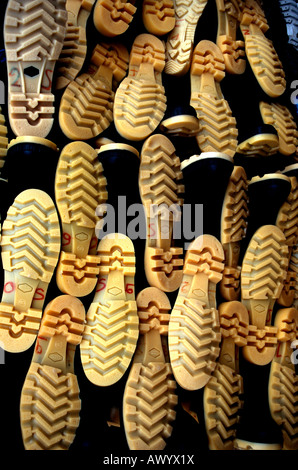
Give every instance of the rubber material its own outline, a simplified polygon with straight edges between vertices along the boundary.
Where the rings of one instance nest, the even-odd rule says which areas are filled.
[[[143,140],[150,136],[157,127],[163,118],[166,108],[166,98],[161,75],[165,65],[165,50],[163,42],[155,36],[148,34],[142,34],[137,36],[133,43],[130,55],[128,76],[123,80],[116,91],[114,107],[114,121],[116,129],[121,136],[128,140],[137,141]]]
[[[222,246],[216,238],[210,235],[202,235],[194,240],[187,251],[183,270],[184,276],[171,315],[169,325],[169,347],[170,359],[174,375],[177,382],[181,387],[187,390],[197,390],[203,388],[209,381],[216,366],[216,361],[220,352],[219,344],[221,339],[218,314],[216,307],[216,285],[221,281],[222,277],[224,254]]]
[[[173,378],[170,364],[164,352],[167,348],[165,342],[168,331],[168,324],[170,317],[171,304],[165,293],[154,287],[148,287],[141,291],[137,297],[140,334],[138,345],[125,387],[123,399],[123,421],[128,445],[130,450],[164,450],[167,440],[172,434],[172,423],[176,416],[175,407],[178,401],[176,393],[176,384]]]
[[[293,359],[297,357],[296,351],[293,347],[293,342],[297,344],[298,336],[298,311],[294,308],[287,308],[278,311],[275,318],[275,325],[278,329],[277,338],[278,336],[278,346],[276,354],[272,361],[268,386],[269,394],[268,398],[272,417],[282,430],[283,440],[283,450],[298,450],[298,432],[296,419],[298,407],[298,380]]]
[[[129,366],[136,348],[139,332],[139,323],[135,298],[134,280],[135,272],[135,257],[133,243],[129,238],[121,234],[111,234],[100,241],[97,252],[101,261],[99,278],[93,301],[88,309],[85,328],[81,345],[81,360],[84,371],[89,381],[98,386],[109,386],[118,382],[122,377]]]
[[[99,269],[100,258],[96,255],[96,249],[98,242],[95,232],[96,225],[100,222],[102,217],[97,215],[96,210],[98,206],[105,203],[107,199],[106,184],[106,179],[103,174],[102,166],[97,157],[97,153],[91,146],[84,142],[72,142],[64,147],[61,153],[57,167],[55,182],[55,190],[56,202],[62,225],[62,248],[56,273],[56,280],[58,288],[64,293],[78,297],[85,296],[91,293],[96,286]]]
[[[65,0],[9,0],[4,21],[4,35],[8,76],[8,106],[10,126],[15,135],[47,137],[53,125],[54,104],[54,96],[51,92],[54,68],[61,52],[66,31],[67,13],[65,7]]]
[[[279,58],[271,40],[268,39],[265,35],[269,28],[265,15],[258,0],[246,0],[241,3],[241,20],[240,27],[244,38],[246,55],[255,76],[260,86],[266,94],[272,97],[277,97],[282,95],[286,88],[285,73]]]
[[[62,97],[59,110],[59,124],[64,134],[71,140],[87,140],[96,137],[109,127],[113,119],[113,110],[115,93],[114,91],[120,81],[125,77],[128,66],[129,55],[126,47],[121,44],[116,44],[100,43],[94,48],[90,61],[89,72],[81,75],[69,84]]]
[[[101,34],[108,37],[114,37],[125,33],[133,19],[133,16],[136,11],[136,7],[134,6],[135,0],[130,1],[124,0],[120,2],[113,0],[97,0],[93,14],[94,25]]]
[[[175,153],[175,148],[168,138],[160,134],[155,134],[147,139],[142,147],[139,177],[139,186],[142,203],[145,210],[147,231],[145,253],[145,271],[147,280],[150,286],[154,286],[166,292],[172,292],[178,289],[181,283],[183,274],[183,249],[175,246],[175,226],[181,222],[181,207],[183,203],[183,197],[184,189],[179,157]]]
[[[175,13],[175,26],[168,36],[166,44],[166,58],[165,73],[178,76],[185,75],[188,71],[190,67],[196,28],[199,20],[207,3],[207,0],[188,0],[186,3],[185,0],[173,0]]]
[[[202,152],[221,152],[233,157],[236,151],[238,131],[236,125],[236,121],[232,114],[229,104],[224,98],[220,87],[220,83],[223,79],[225,75],[225,67],[223,55],[217,45],[210,41],[202,40],[194,49],[190,74],[191,82],[191,95],[190,104],[196,111],[199,122],[200,130],[196,137],[199,147]]]
[[[223,203],[221,218],[221,236],[220,240],[223,246],[225,254],[225,267],[223,273],[223,278],[220,284],[220,293],[225,300],[238,300],[240,295],[240,274],[241,268],[239,265],[239,258],[241,247],[241,240],[245,237],[247,228],[247,220],[249,211],[248,190],[248,184],[245,169],[239,166],[235,166],[231,175]]]
[[[288,249],[285,237],[281,230],[277,227],[273,225],[264,225],[256,231],[251,240],[244,256],[241,273],[241,300],[248,310],[250,319],[248,342],[247,346],[243,347],[243,354],[246,359],[251,362],[258,365],[265,365],[270,363],[274,356],[277,343],[277,327],[271,326],[272,312],[276,300],[280,295],[286,275],[288,264]]]
[[[169,33],[175,26],[175,14],[174,5],[172,0],[163,0],[159,1],[153,0],[144,0],[142,7],[142,16],[143,24],[147,31],[151,34],[158,36],[162,36]]]
[[[248,326],[249,320],[248,313],[244,305],[237,301],[221,303],[219,307],[219,315],[222,339],[220,356],[218,362],[210,380],[206,385],[204,389],[204,399],[203,397],[206,431],[208,436],[209,446],[209,450],[234,450],[234,443],[237,436],[237,430],[240,417],[240,413],[243,406],[243,381],[242,377],[239,373],[239,366],[238,362],[239,354],[239,347],[244,347],[247,343]]]
[[[82,339],[82,333],[84,328],[85,310],[80,300],[70,296],[64,295],[56,298],[49,303],[45,309],[34,351],[32,361],[25,379],[21,394],[20,407],[20,417],[23,443],[26,450],[68,450],[74,439],[76,430],[79,424],[81,403],[79,395],[79,388],[77,378],[74,372],[74,359],[75,349]]]
[[[2,252],[2,260],[4,272],[4,288],[0,308],[0,339],[2,347],[5,351],[17,353],[25,351],[31,347],[35,340],[39,329],[43,306],[48,286],[50,282],[59,257],[60,247],[60,230],[57,212],[52,200],[45,192],[35,189],[30,189],[19,194],[7,213],[7,217],[3,224],[1,244]]]
[[[8,139],[7,134],[8,136],[8,130],[6,124],[5,116],[2,113],[2,109],[0,106],[0,174],[1,172],[2,167],[3,168],[7,154],[8,143]]]
[[[244,42],[237,40],[237,30],[240,24],[240,10],[238,0],[216,0],[218,19],[218,27],[216,43],[221,50],[224,58],[226,70],[229,73],[238,75],[244,73],[246,65],[244,46]]]

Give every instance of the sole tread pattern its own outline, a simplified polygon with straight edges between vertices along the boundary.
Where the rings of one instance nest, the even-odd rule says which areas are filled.
[[[289,41],[290,45],[291,43],[298,51],[298,15],[297,4],[295,0],[279,0],[279,4],[281,12],[283,14],[286,24]]]
[[[175,12],[173,2],[172,0],[162,0],[158,2],[154,0],[144,0],[143,5],[143,9],[142,13],[143,23],[148,32],[157,36],[167,34],[174,28],[175,24]]]
[[[128,28],[133,18],[134,13],[136,12],[136,8],[134,5],[134,1],[130,2],[126,0],[120,2],[116,0],[101,0],[97,2],[94,11],[94,23],[96,27],[100,33],[106,36],[111,37],[117,36],[124,33]]]
[[[4,167],[5,159],[7,154],[8,142],[8,131],[4,115],[2,114],[2,110],[0,106],[0,169]]]
[[[165,73],[172,75],[183,75],[188,72],[190,65],[194,38],[197,24],[207,3],[207,0],[200,0],[196,1],[190,0],[174,0],[175,18],[175,26],[168,36],[166,44],[166,58]]]

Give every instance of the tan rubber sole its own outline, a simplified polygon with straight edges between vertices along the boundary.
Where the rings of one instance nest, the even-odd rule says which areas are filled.
[[[60,247],[60,232],[58,216],[53,201],[45,192],[35,189],[30,189],[19,194],[12,205],[8,210],[6,219],[3,224],[1,244],[2,252],[2,262],[4,271],[4,286],[2,298],[0,305],[0,337],[1,347],[8,352],[22,352],[30,348],[34,342],[39,329],[43,306],[48,286],[50,282],[59,257]]]
[[[223,246],[225,254],[225,267],[223,273],[223,278],[220,284],[220,292],[224,299],[230,301],[239,299],[240,293],[240,275],[239,258],[242,240],[246,235],[248,211],[248,185],[247,176],[243,167],[235,166],[231,175],[223,203],[221,219],[221,242]]]
[[[283,450],[298,450],[298,445],[297,413],[298,411],[298,378],[295,371],[295,367],[292,356],[296,357],[296,349],[291,344],[298,341],[298,310],[291,308],[278,310],[275,319],[275,325],[278,329],[278,345],[275,357],[272,361],[271,366],[269,380],[269,404],[272,417],[282,430],[283,440]]]
[[[143,24],[149,33],[157,36],[161,36],[167,34],[174,28],[175,24],[175,14],[174,5],[172,0],[163,0],[159,1],[155,0],[143,0],[142,13]]]
[[[246,64],[244,46],[244,42],[237,40],[237,30],[240,25],[240,10],[238,0],[216,0],[218,19],[217,44],[223,54],[226,70],[228,73],[235,74],[243,74],[246,68]]]
[[[5,116],[2,113],[2,109],[0,106],[0,172],[2,168],[3,168],[7,154],[8,144],[8,129],[7,129]]]
[[[134,141],[143,140],[150,136],[160,123],[164,116],[166,108],[166,98],[161,75],[165,65],[165,50],[163,42],[155,36],[148,34],[142,34],[137,36],[134,42],[130,53],[129,68],[128,76],[121,82],[116,92],[114,106],[114,122],[116,129],[120,135],[126,139]]]
[[[199,122],[197,117],[189,115],[179,115],[181,116],[176,116],[168,118],[162,121],[160,125],[160,130],[164,133],[174,137],[178,136],[181,137],[195,137],[198,133],[200,129]]]
[[[112,234],[100,240],[97,253],[101,260],[100,269],[100,274],[94,298],[87,313],[86,322],[81,349],[81,359],[84,371],[88,379],[94,384],[100,386],[108,386],[117,382],[122,378],[130,363],[135,350],[139,334],[139,323],[135,298],[134,282],[135,270],[135,258],[133,242],[128,238],[120,234]]]
[[[62,225],[62,248],[56,273],[56,282],[61,292],[78,297],[85,296],[92,292],[97,283],[100,259],[96,254],[96,249],[98,242],[95,232],[96,225],[100,222],[100,217],[96,215],[96,208],[107,201],[106,179],[103,175],[103,168],[97,157],[97,153],[91,146],[84,142],[72,142],[64,147],[60,155],[57,167],[55,182],[55,198]]]
[[[96,137],[109,127],[113,120],[114,96],[115,98],[114,86],[125,77],[128,66],[129,55],[126,47],[120,44],[114,44],[100,43],[95,48],[90,59],[89,72],[81,75],[69,84],[62,97],[59,110],[59,123],[63,132],[69,139],[76,140],[87,140]]]
[[[190,104],[196,111],[199,122],[200,129],[196,137],[199,146],[202,152],[221,152],[233,157],[236,151],[238,132],[235,119],[228,103],[224,98],[220,87],[220,83],[223,79],[225,75],[225,65],[223,55],[218,46],[210,41],[202,40],[194,49],[190,74],[191,82],[191,95]]]
[[[240,411],[243,406],[243,381],[242,377],[239,373],[239,366],[238,362],[239,354],[239,348],[247,344],[247,339],[249,319],[247,310],[242,303],[236,301],[222,303],[219,307],[219,314],[222,339],[220,356],[218,362],[210,380],[206,385],[204,389],[204,396],[203,401],[204,405],[205,423],[210,450],[234,450],[236,436],[240,418]]]
[[[34,351],[32,361],[25,379],[21,394],[20,407],[20,418],[23,442],[25,450],[68,450],[75,437],[75,433],[80,421],[79,415],[81,407],[78,382],[74,370],[74,359],[75,349],[82,339],[82,333],[84,328],[85,310],[80,300],[70,296],[64,295],[56,298],[49,303],[45,309]]]
[[[51,91],[54,69],[61,52],[66,32],[67,13],[65,7],[65,0],[26,1],[25,3],[20,1],[8,0],[4,24],[4,38],[7,62],[8,80],[8,108],[10,125],[15,135],[20,136],[24,135],[46,137],[49,133],[53,124],[54,104],[54,96]]]
[[[285,237],[281,230],[277,227],[273,225],[265,225],[258,229],[253,236],[250,242],[243,259],[241,274],[241,291],[242,301],[249,313],[250,321],[248,341],[247,346],[243,347],[243,354],[246,359],[251,362],[258,365],[267,365],[273,358],[275,353],[277,342],[277,328],[271,325],[272,312],[275,302],[280,295],[286,275],[288,264],[288,248]]]
[[[291,258],[293,250],[297,244],[298,238],[298,185],[296,177],[290,177],[291,183],[291,190],[287,199],[281,207],[277,217],[276,224],[281,230],[284,233],[289,250],[289,262]],[[288,271],[281,294],[277,301],[280,306],[290,307],[293,305],[295,298],[295,280],[296,276],[295,272],[292,268],[291,263],[289,263]]]
[[[173,0],[175,13],[175,26],[168,36],[166,44],[166,59],[165,72],[170,75],[175,75],[179,76],[184,75],[188,72],[191,64],[191,57],[193,50],[193,46],[196,28],[199,20],[207,3],[207,0],[191,0],[185,3],[185,0]]]
[[[170,316],[171,305],[165,293],[154,287],[148,287],[140,292],[137,297],[137,304],[139,320],[140,336],[133,362],[126,384],[123,399],[123,420],[128,445],[131,450],[164,450],[167,440],[172,435],[172,428],[171,423],[175,420],[176,414],[174,409],[178,400],[176,393],[176,384],[173,378],[170,364],[164,352],[166,346],[162,340],[166,338]]]
[[[86,57],[87,51],[86,26],[89,17],[94,4],[96,0],[66,0],[66,8],[68,16],[66,34],[61,52],[57,64],[57,78],[55,84],[55,88],[59,90],[63,89],[76,78],[83,66]]]
[[[169,322],[169,347],[170,359],[174,375],[177,382],[181,387],[187,390],[198,390],[205,386],[210,379],[220,352],[219,345],[221,339],[218,314],[216,307],[216,285],[221,281],[222,277],[224,255],[223,248],[216,238],[210,235],[202,235],[191,244],[186,255],[184,267],[184,275]]]
[[[162,135],[156,134],[146,140],[141,151],[141,159],[139,175],[139,187],[141,198],[145,211],[147,227],[147,234],[145,252],[145,272],[149,285],[157,287],[163,291],[170,292],[177,290],[181,284],[183,273],[183,248],[175,247],[174,232],[174,224],[180,222],[181,218],[180,208],[183,203],[183,198],[184,187],[182,183],[182,175],[179,158],[175,153],[175,148],[169,139]]]
[[[264,123],[271,125],[275,128],[278,134],[279,142],[279,151],[281,154],[289,156],[296,153],[296,149],[298,144],[298,133],[297,126],[291,113],[287,107],[276,103],[272,103],[260,102],[260,110]]]
[[[136,12],[136,7],[134,6],[135,0],[129,1],[126,0],[119,2],[115,0],[97,0],[94,10],[93,17],[94,25],[101,34],[108,37],[114,37],[124,33],[128,28],[133,18],[134,13]]]
[[[268,156],[275,155],[279,150],[279,139],[277,135],[273,134],[269,134],[258,134],[240,143],[237,147],[237,153],[242,154],[249,156],[253,156],[257,155],[262,156]]]
[[[244,38],[246,55],[255,76],[259,84],[266,94],[272,97],[277,97],[283,94],[286,88],[285,74],[281,63],[271,40],[268,39],[265,34],[269,27],[263,11],[258,0],[249,0],[241,3],[241,22],[240,27]]]

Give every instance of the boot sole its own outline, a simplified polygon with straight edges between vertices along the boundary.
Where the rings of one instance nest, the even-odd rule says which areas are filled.
[[[134,5],[134,1],[130,2],[126,0],[119,2],[115,0],[97,0],[94,11],[93,18],[94,24],[98,31],[105,36],[110,37],[114,37],[119,35],[125,33],[129,26],[133,18],[134,13],[136,12],[136,8]]]
[[[40,324],[42,309],[47,289],[58,261],[60,250],[60,232],[58,216],[52,199],[43,191],[33,189],[22,192],[18,195],[7,213],[7,217],[3,224],[1,245],[2,249],[2,260],[4,271],[4,289],[0,309],[0,340],[5,350],[11,352],[22,352],[31,347],[35,340]]]
[[[85,316],[85,310],[80,300],[69,296],[60,296],[55,299],[46,307],[43,317],[31,364],[25,379],[21,394],[20,409],[21,428],[24,446],[26,450],[68,450],[74,439],[76,430],[79,424],[81,404],[77,378],[73,371],[73,366],[75,347],[81,342]]]
[[[167,440],[172,435],[172,427],[170,423],[174,421],[176,416],[175,407],[178,401],[176,393],[176,384],[173,378],[170,364],[165,357],[163,350],[162,336],[166,338],[171,306],[166,294],[154,287],[150,287],[138,293],[137,302],[140,330],[140,337],[138,346],[126,384],[123,399],[123,417],[126,436],[130,450],[164,450]]]
[[[185,260],[183,278],[171,316],[169,324],[169,349],[171,364],[176,381],[183,388],[189,390],[197,390],[205,386],[210,379],[216,365],[216,361],[219,355],[220,332],[218,314],[215,297],[216,291],[216,284],[220,282],[222,277],[224,253],[221,245],[216,238],[210,235],[203,235],[195,240],[189,247]]]
[[[196,47],[193,53],[191,71],[191,95],[190,104],[196,111],[199,122],[200,130],[196,137],[198,144],[202,152],[221,152],[233,157],[236,151],[237,143],[238,131],[236,127],[236,122],[228,103],[223,96],[220,87],[220,83],[225,75],[225,67],[223,55],[217,45],[209,41],[201,41]]]
[[[97,45],[92,54],[90,68],[90,73],[84,73],[69,84],[62,97],[59,110],[59,123],[63,132],[69,139],[76,140],[87,140],[96,137],[109,127],[113,120],[113,111],[115,94],[112,88],[112,79],[105,79],[105,74],[116,76],[118,82],[125,77],[128,66],[128,52],[125,47],[120,44],[107,45],[105,42]],[[101,68],[103,70],[102,75],[94,73],[92,68]]]
[[[130,55],[129,68],[128,76],[120,84],[116,92],[114,107],[114,121],[116,129],[121,136],[131,141],[143,140],[153,133],[163,118],[166,108],[166,100],[165,91],[161,81],[161,72],[163,71],[165,63],[165,52],[163,43],[155,36],[148,34],[140,34],[134,41]]]
[[[154,35],[161,36],[167,34],[174,28],[175,24],[175,14],[174,5],[172,0],[163,0],[159,1],[153,0],[144,0],[143,3],[142,17],[144,26],[149,33]]]
[[[241,273],[241,289],[242,301],[249,313],[250,319],[248,345],[243,348],[243,354],[246,359],[255,364],[260,365],[267,365],[273,358],[275,353],[277,341],[276,335],[277,329],[271,323],[272,311],[276,300],[280,296],[286,276],[288,264],[288,250],[285,237],[281,230],[277,227],[273,225],[265,225],[256,231],[251,240],[244,256]]]
[[[61,292],[78,297],[88,295],[96,287],[99,268],[100,259],[96,254],[96,249],[98,242],[95,232],[96,224],[100,222],[100,218],[96,214],[97,207],[105,203],[107,199],[106,184],[106,179],[103,175],[103,168],[97,157],[97,152],[90,146],[84,142],[72,142],[63,148],[58,162],[55,181],[55,198],[62,225],[62,249],[56,273],[56,282]]]
[[[101,260],[100,275],[93,301],[87,313],[85,329],[81,346],[81,359],[84,371],[89,381],[98,386],[109,386],[119,381],[127,370],[135,350],[139,333],[139,324],[134,292],[135,257],[133,244],[129,238],[123,236],[117,239],[109,238],[103,238],[98,247],[98,255]]]
[[[183,272],[182,248],[174,247],[173,234],[173,226],[174,220],[179,223],[181,215],[177,211],[183,204],[182,195],[184,191],[179,157],[175,156],[175,148],[167,137],[157,134],[147,139],[142,148],[139,178],[139,186],[142,203],[145,209],[147,225],[147,234],[145,252],[145,272],[149,284],[159,288],[164,291],[172,292],[179,288],[182,280]],[[158,210],[154,212],[153,205],[157,206]],[[163,206],[163,213],[159,212]]]
[[[22,1],[10,0],[7,6],[4,24],[4,37],[7,61],[8,79],[8,105],[10,125],[15,135],[24,135],[46,137],[49,133],[53,124],[54,104],[54,96],[51,92],[54,68],[61,52],[66,32],[67,13],[65,9],[65,0],[48,0],[36,2],[32,0],[23,5]]]

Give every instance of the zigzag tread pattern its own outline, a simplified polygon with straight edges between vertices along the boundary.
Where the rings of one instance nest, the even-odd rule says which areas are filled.
[[[70,373],[65,375],[58,369],[48,366],[32,362],[24,383],[21,396],[20,411],[21,426],[24,445],[26,450],[67,450],[74,439],[76,430],[79,424],[79,414],[81,406],[81,402],[79,396],[79,389],[76,376]]]
[[[126,385],[124,396],[124,422],[126,435],[129,446],[131,450],[160,450],[164,449],[167,439],[171,436],[172,430],[171,422],[175,420],[176,414],[174,408],[177,403],[178,399],[175,392],[176,384],[173,378],[170,364],[151,363],[147,366],[135,363],[132,367]]]
[[[2,302],[0,304],[0,330],[8,330],[9,336],[13,338],[20,338],[25,335],[29,337],[29,336],[33,335],[35,337],[39,329],[40,325],[40,320],[42,316],[42,311],[38,309],[29,308],[26,312],[20,312],[14,309],[13,305]]]
[[[176,380],[180,383],[184,381],[185,375],[190,376],[191,380],[194,384],[199,383],[206,380],[206,376],[210,377],[216,365],[216,360],[219,354],[220,331],[218,317],[218,312],[213,308],[209,309],[205,307],[203,303],[195,299],[178,296],[173,311],[172,310],[169,326],[169,348],[171,363]]]
[[[166,108],[166,100],[164,87],[156,83],[140,79],[138,80],[128,77],[122,81],[117,90],[114,105],[114,118],[115,122],[122,126],[127,126],[132,129],[135,128],[134,134],[138,132],[137,129],[145,125],[152,133],[163,118]]]
[[[67,13],[65,7],[65,0],[37,0],[39,1],[32,0],[25,3],[17,0],[8,2],[7,13],[5,23],[5,42],[8,61],[22,60],[27,61],[33,60],[38,61],[42,57],[49,57],[54,60],[58,60],[62,47],[66,31]]]
[[[295,0],[279,0],[280,9],[284,17],[286,23],[288,36],[289,38],[289,43],[294,45],[297,49],[298,47],[297,33],[298,27],[298,17],[297,4]]]
[[[203,273],[207,274],[210,281],[216,283],[220,282],[222,278],[222,273],[224,268],[223,259],[223,253],[222,255],[216,252],[216,246],[214,247],[204,247],[201,249],[196,249],[193,247],[189,247],[185,260],[184,274],[194,275],[198,273]]]
[[[86,35],[85,28],[68,23],[65,37],[63,47],[57,62],[57,83],[61,82],[66,84],[73,81],[83,66],[87,50]]]
[[[29,190],[27,196],[21,198],[17,198],[7,212],[7,217],[3,224],[1,244],[2,250],[3,265],[4,269],[8,271],[19,270],[21,275],[34,279],[38,279],[46,282],[50,281],[55,267],[57,263],[60,250],[60,233],[58,217],[55,207],[53,203],[48,196],[44,200],[37,194],[35,190]]]
[[[284,440],[284,444],[288,449],[298,449],[298,426],[297,422],[298,406],[298,378],[294,369],[281,365],[273,360],[270,378],[271,397],[270,404],[271,413],[273,418],[282,429]]]
[[[65,92],[61,101],[59,118],[62,129],[67,133],[69,132],[77,138],[81,140],[85,135],[86,138],[95,137],[105,130],[109,126],[113,119],[114,92],[101,80],[95,80],[90,76],[86,75],[77,78],[76,80],[70,83]]]
[[[162,141],[155,143],[151,141],[150,147],[143,148],[140,169],[139,182],[143,205],[147,206],[153,204],[165,204],[169,206],[173,204],[177,204],[181,206],[183,202],[181,195],[184,191],[184,187],[182,184],[182,172],[180,166],[180,159],[176,156],[174,147],[165,145]]]
[[[265,85],[268,90],[270,96],[279,96],[284,92],[286,85],[285,74],[282,65],[271,41],[265,37],[251,35],[246,37],[246,53],[253,70],[261,84]]]
[[[197,135],[197,140],[201,150],[204,152],[216,151],[224,153],[230,156],[234,156],[238,143],[237,139],[238,135],[235,118],[232,116],[232,112],[228,103],[224,98],[216,98],[204,93],[192,93],[190,103],[196,111],[200,126],[200,130]]]
[[[107,198],[106,187],[106,179],[103,175],[103,170],[102,165],[99,161],[96,152],[84,143],[76,143],[76,146],[71,147],[65,147],[60,156],[57,169],[55,188],[56,200],[62,222],[68,223],[75,222],[83,227],[89,227],[94,228],[98,218],[95,213],[97,206],[105,202]]]
[[[234,441],[237,436],[237,428],[240,418],[239,412],[243,406],[242,393],[243,395],[243,384],[242,377],[229,367],[219,363],[218,364],[210,380],[207,384],[204,390],[204,409],[206,426],[209,442],[209,449],[216,450],[234,450]]]
[[[116,22],[125,22],[128,26],[131,21],[136,10],[136,7],[130,1],[119,2],[116,0],[101,0],[98,3],[98,8],[102,9],[100,16],[106,17],[103,13],[104,10],[109,14],[112,20]]]
[[[245,235],[247,226],[248,208],[248,184],[245,171],[240,167],[236,167],[233,171],[228,185],[223,205],[221,229],[221,241],[223,244],[236,241],[241,241]]]
[[[281,154],[287,155],[291,155],[296,152],[296,148],[298,144],[298,133],[297,126],[292,115],[287,107],[284,106],[277,103],[272,103],[260,102],[260,108],[261,112],[264,123],[274,126],[278,133],[279,141],[279,150]]]
[[[2,114],[2,110],[0,106],[0,169],[2,168],[5,162],[5,158],[7,154],[8,140],[8,130],[6,124],[4,115]]]
[[[172,0],[163,0],[157,3],[153,0],[144,0],[143,5],[143,15],[147,16],[148,15],[153,16],[153,21],[159,21],[165,23],[175,16],[175,13]]]
[[[259,298],[265,299],[270,297],[276,299],[279,295],[285,279],[288,265],[288,249],[284,235],[278,228],[274,230],[272,225],[269,231],[266,226],[264,226],[254,234],[243,259],[241,278],[242,294],[244,299]]]
[[[98,384],[112,380],[114,376],[122,376],[129,364],[135,349],[138,336],[138,320],[136,304],[134,301],[119,301],[112,302],[107,306],[96,303],[92,303],[87,313],[87,320],[81,344],[81,357],[83,366],[86,374],[92,376],[96,380]]]

